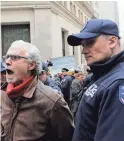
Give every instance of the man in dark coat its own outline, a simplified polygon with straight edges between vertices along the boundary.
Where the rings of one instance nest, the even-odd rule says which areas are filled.
[[[80,102],[76,118],[76,126],[73,137],[72,141],[124,141],[124,130],[123,132],[124,126],[124,51],[121,52],[119,31],[116,23],[110,20],[102,19],[90,19],[81,30],[80,33],[71,35],[68,38],[68,43],[73,46],[77,46],[82,45],[82,53],[84,54],[88,67],[89,65],[93,74],[92,78],[93,82],[88,88],[85,92]]]
[[[77,111],[78,104],[78,100],[81,93],[83,89],[83,79],[84,77],[82,72],[78,72],[75,78],[72,82],[70,90],[70,104],[71,110],[73,114],[74,119],[75,117],[75,115]]]
[[[72,78],[69,74],[68,76],[68,71],[70,71],[66,68],[63,68],[62,71],[63,79],[61,81],[62,92],[64,96],[65,101],[69,104],[67,105],[70,105],[70,87],[73,79]]]

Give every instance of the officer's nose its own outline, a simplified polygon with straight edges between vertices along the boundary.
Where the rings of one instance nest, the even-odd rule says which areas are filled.
[[[88,52],[88,48],[84,47],[82,47],[82,52],[80,53],[85,54],[89,53]]]

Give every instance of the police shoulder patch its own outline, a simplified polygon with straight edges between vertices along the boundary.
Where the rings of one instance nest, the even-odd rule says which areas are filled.
[[[120,102],[124,105],[124,85],[120,85],[122,86],[119,86],[119,98]]]
[[[84,95],[87,100],[88,101],[89,101],[93,98],[95,93],[97,92],[98,88],[99,87],[95,84],[92,84],[86,91],[84,94]]]

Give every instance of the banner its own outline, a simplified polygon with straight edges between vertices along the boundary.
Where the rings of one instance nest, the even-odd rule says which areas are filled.
[[[62,68],[66,68],[70,70],[70,69],[74,69],[75,67],[75,65],[74,56],[66,56],[62,57],[52,58],[51,60],[53,64],[52,69],[52,75],[57,74],[55,73],[61,72]]]

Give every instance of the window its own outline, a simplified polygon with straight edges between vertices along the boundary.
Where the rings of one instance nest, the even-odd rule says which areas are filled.
[[[83,15],[81,11],[81,21],[83,21]]]
[[[67,8],[67,1],[58,1],[59,3],[60,4],[66,8]]]
[[[72,8],[72,2],[70,2],[70,11],[72,12],[73,11]]]
[[[2,25],[1,27],[1,31],[2,37],[1,35],[2,39],[2,55],[5,55],[12,42],[16,40],[23,40],[29,42],[30,42],[30,24],[18,24],[16,25]]]
[[[78,10],[78,16],[80,20],[80,10]]]
[[[90,1],[91,6],[92,5],[92,1]]]
[[[76,15],[76,8],[74,4],[73,7],[74,15]]]
[[[66,32],[62,31],[62,55],[65,56],[65,33]]]
[[[64,56],[69,55],[69,45],[67,43],[67,38],[69,34],[67,30],[63,28],[61,29],[62,43],[62,55]]]
[[[64,1],[64,7],[67,8],[67,1]]]

